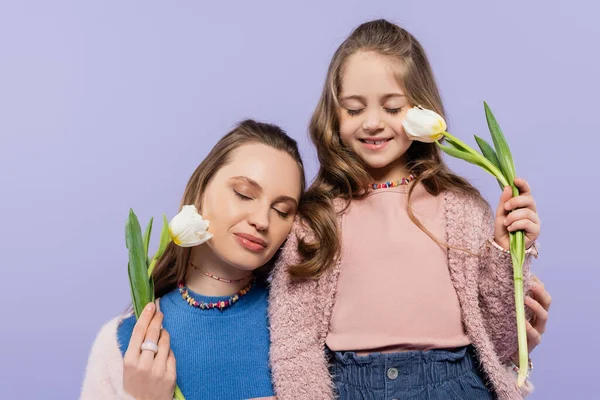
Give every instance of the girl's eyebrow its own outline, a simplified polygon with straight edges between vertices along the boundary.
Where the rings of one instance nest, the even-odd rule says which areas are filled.
[[[357,100],[362,102],[366,101],[364,97],[359,95],[348,95],[350,96],[345,96],[340,98],[339,101],[341,102],[349,100]],[[393,97],[407,97],[403,94],[399,93],[389,93],[382,96],[383,101]]]

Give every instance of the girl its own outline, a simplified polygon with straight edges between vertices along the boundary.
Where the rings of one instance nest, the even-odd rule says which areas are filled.
[[[522,399],[511,364],[517,350],[511,258],[507,253],[510,231],[525,229],[529,257],[524,268],[526,290],[531,287],[530,255],[537,255],[534,243],[540,232],[540,223],[529,185],[522,178],[515,181],[522,195],[512,198],[506,187],[494,215],[476,188],[447,168],[435,144],[411,142],[403,131],[402,122],[407,110],[417,104],[443,115],[443,106],[424,50],[413,36],[401,28],[382,19],[360,25],[338,48],[330,64],[322,95],[308,128],[322,166],[307,193],[301,214],[304,223],[296,223],[274,272],[269,310],[271,329],[271,362],[277,399],[332,399],[336,391],[341,399]],[[530,339],[538,332],[528,325]]]
[[[171,243],[153,272],[156,298],[161,297],[160,308],[155,314],[154,304],[149,304],[137,322],[134,315],[115,318],[102,328],[92,348],[81,395],[82,399],[113,399],[120,398],[157,399],[172,399],[176,380],[186,399],[222,399],[261,398],[273,395],[268,359],[269,335],[267,320],[267,293],[265,278],[272,264],[272,260],[290,232],[305,183],[303,164],[296,143],[278,127],[248,120],[243,122],[217,143],[189,180],[182,199],[182,205],[194,204],[210,224],[209,230],[213,236],[205,245],[189,248],[178,247]],[[142,345],[147,341],[158,345],[157,352]]]

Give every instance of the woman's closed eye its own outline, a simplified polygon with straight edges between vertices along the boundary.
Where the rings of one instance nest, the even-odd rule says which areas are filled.
[[[283,211],[274,207],[273,206],[273,210],[275,210],[279,216],[283,218],[283,219],[287,219],[290,215],[290,213],[285,211]]]
[[[283,209],[272,207],[272,208],[280,217],[284,219],[288,219],[292,213],[288,211],[284,211]],[[254,198],[237,190],[233,190],[235,194],[240,200],[245,201],[250,201],[254,200]]]
[[[247,195],[237,191],[238,190],[233,190],[236,196],[242,200],[244,201],[248,201],[253,200],[253,198]]]

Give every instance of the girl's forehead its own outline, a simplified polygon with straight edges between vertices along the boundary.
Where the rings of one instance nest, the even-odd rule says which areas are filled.
[[[349,57],[341,72],[341,96],[352,95],[358,95],[362,93],[380,93],[384,95],[393,92],[404,93],[401,83],[398,78],[398,66],[394,65],[394,61],[389,58],[373,52],[359,52]]]

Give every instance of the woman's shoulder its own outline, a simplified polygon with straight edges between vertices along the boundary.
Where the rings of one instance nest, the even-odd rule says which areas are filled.
[[[102,325],[96,337],[96,343],[111,345],[115,342],[118,329],[122,322],[128,318],[128,315],[121,315],[111,319]]]
[[[117,322],[116,331],[114,334],[116,338],[118,347],[121,354],[123,356],[127,350],[135,325],[137,321],[135,314],[131,313],[122,316],[117,318]]]
[[[124,315],[120,315],[111,319],[102,326],[97,334],[94,344],[94,348],[109,350],[117,349],[121,350],[123,340],[122,337],[128,336],[124,347],[126,348],[132,333],[136,320],[134,314],[130,313]]]
[[[122,374],[123,362],[119,350],[117,339],[117,331],[121,323],[125,319],[123,315],[110,320],[103,325],[97,335],[91,350],[86,368],[86,372],[82,390],[81,399],[88,399],[111,398],[116,393],[118,398],[126,398],[122,391]],[[110,394],[110,398],[105,396]]]
[[[107,322],[102,326],[97,334],[93,344],[90,356],[90,360],[96,360],[95,364],[100,364],[102,365],[113,362],[118,359],[116,356],[119,352],[118,333],[119,328],[127,316],[119,316],[114,318],[113,318]]]

